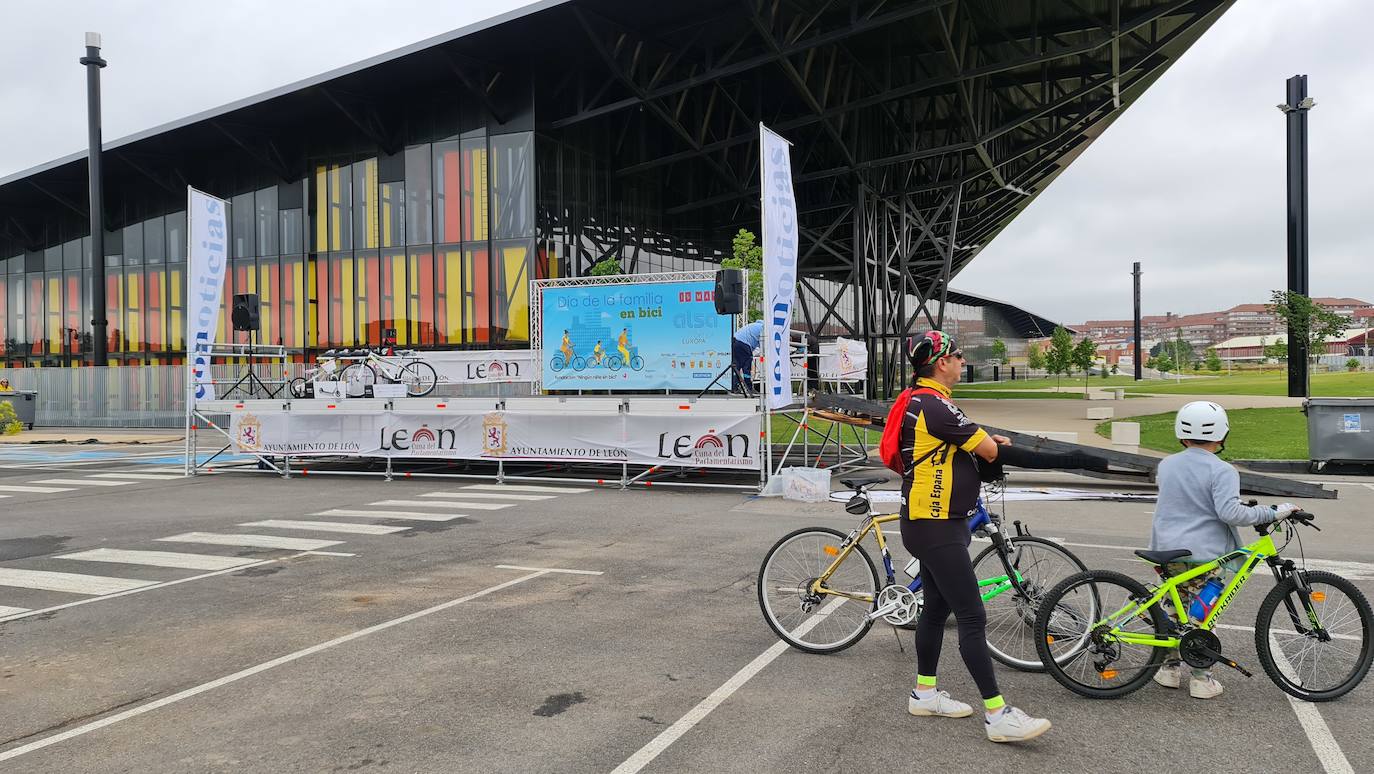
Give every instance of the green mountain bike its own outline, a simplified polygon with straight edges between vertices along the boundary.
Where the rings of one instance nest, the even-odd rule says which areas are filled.
[[[1117,698],[1145,686],[1174,649],[1184,664],[1205,669],[1220,663],[1251,677],[1251,673],[1225,654],[1216,630],[1223,612],[1261,562],[1270,566],[1277,583],[1260,605],[1254,626],[1255,646],[1265,673],[1283,692],[1310,702],[1330,701],[1347,694],[1365,678],[1374,659],[1371,643],[1374,615],[1365,596],[1351,581],[1330,572],[1307,570],[1304,565],[1278,556],[1296,538],[1301,549],[1298,526],[1315,527],[1313,514],[1298,510],[1275,522],[1254,527],[1261,537],[1247,546],[1176,575],[1165,574],[1164,567],[1189,555],[1187,550],[1136,551],[1136,556],[1156,566],[1163,580],[1152,589],[1124,573],[1094,569],[1066,578],[1044,594],[1033,631],[1040,659],[1054,679],[1077,694],[1092,698]],[[1183,583],[1238,565],[1240,569],[1223,589],[1210,612],[1199,622],[1189,620],[1179,588]],[[1285,539],[1277,546],[1276,535]]]

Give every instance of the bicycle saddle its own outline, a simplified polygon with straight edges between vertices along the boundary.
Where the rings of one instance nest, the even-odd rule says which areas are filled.
[[[1149,551],[1151,550],[1135,550],[1134,554],[1140,558],[1152,564],[1161,565],[1184,557],[1191,556],[1191,551],[1186,549],[1171,549],[1167,550]]]
[[[872,476],[870,477],[847,479],[842,479],[841,483],[847,487],[854,490],[886,482],[887,478],[883,476]]]

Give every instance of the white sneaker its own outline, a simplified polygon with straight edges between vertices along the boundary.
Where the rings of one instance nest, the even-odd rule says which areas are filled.
[[[1153,678],[1154,682],[1166,688],[1176,689],[1180,687],[1181,683],[1181,668],[1177,665],[1167,665],[1160,668],[1155,674]]]
[[[914,692],[910,695],[908,703],[908,710],[911,715],[918,716],[935,716],[957,718],[967,717],[972,714],[972,706],[952,699],[949,693],[944,691],[939,691],[933,697],[926,699],[918,699]]]
[[[994,742],[1019,742],[1036,738],[1051,728],[1051,722],[1047,719],[1031,717],[1018,708],[1007,706],[994,721],[985,721],[985,727],[988,739]]]
[[[1203,699],[1211,699],[1221,695],[1224,689],[1222,685],[1209,674],[1207,674],[1202,677],[1191,677],[1189,684],[1189,693],[1192,698]]]

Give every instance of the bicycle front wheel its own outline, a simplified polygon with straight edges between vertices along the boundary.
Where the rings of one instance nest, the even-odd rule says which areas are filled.
[[[427,363],[420,361],[413,361],[403,366],[399,375],[401,383],[405,385],[407,393],[410,397],[423,397],[433,391],[437,383],[437,374],[434,368]]]
[[[1104,570],[1092,570],[1068,577],[1048,591],[1040,601],[1035,628],[1035,637],[1040,661],[1055,680],[1073,692],[1089,698],[1114,698],[1126,695],[1144,686],[1163,664],[1167,654],[1167,648],[1122,641],[1121,635],[1137,635],[1155,638],[1168,638],[1168,623],[1158,604],[1142,610],[1137,603],[1149,599],[1150,593],[1142,583],[1122,573]],[[1117,615],[1124,610],[1130,615]]]
[[[1034,627],[1040,601],[1048,590],[1066,578],[1087,569],[1072,552],[1052,541],[1032,536],[1014,536],[1006,539],[1008,550],[1007,563],[1003,563],[996,545],[990,545],[975,558],[973,568],[980,582],[987,618],[987,639],[991,655],[1000,663],[1022,671],[1044,671],[1037,648]],[[1007,573],[1007,565],[1020,577],[1020,589],[1011,583]]]
[[[1281,690],[1300,699],[1312,702],[1330,701],[1345,695],[1362,681],[1370,669],[1374,654],[1370,644],[1374,615],[1365,596],[1351,581],[1332,573],[1321,571],[1302,571],[1310,590],[1310,606],[1304,603],[1295,579],[1290,577],[1275,586],[1261,603],[1255,624],[1256,649],[1265,672]]]
[[[874,608],[879,582],[875,566],[862,546],[856,544],[823,585],[830,593],[812,594],[809,589],[834,561],[846,536],[838,530],[815,527],[797,530],[781,538],[766,554],[758,575],[758,592],[760,607],[769,626],[783,640],[793,647],[809,653],[826,654],[840,651],[859,641],[873,625],[868,615]]]
[[[288,383],[288,394],[296,398],[304,398],[307,392],[306,387],[307,381],[303,378],[297,377],[292,379]]]
[[[352,363],[340,372],[340,381],[344,383],[347,394],[356,397],[364,394],[364,387],[377,384],[377,372],[372,366],[366,363]]]

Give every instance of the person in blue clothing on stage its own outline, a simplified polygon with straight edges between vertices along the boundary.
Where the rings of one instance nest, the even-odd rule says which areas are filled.
[[[737,372],[733,381],[733,391],[740,392],[742,388],[741,379],[748,380],[752,378],[753,352],[759,348],[763,334],[763,324],[760,320],[746,325],[735,332],[732,342],[732,360]]]

